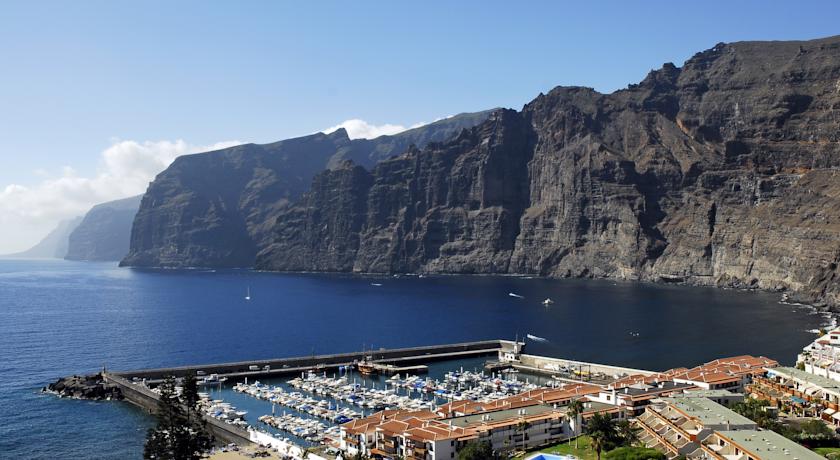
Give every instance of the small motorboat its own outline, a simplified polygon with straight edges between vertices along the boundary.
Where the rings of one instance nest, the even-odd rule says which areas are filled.
[[[542,303],[543,305],[548,306],[553,304],[555,302],[549,298],[547,298],[542,301]]]

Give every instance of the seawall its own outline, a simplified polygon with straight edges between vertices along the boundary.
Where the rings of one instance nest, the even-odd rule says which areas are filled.
[[[217,374],[235,378],[268,377],[295,374],[305,370],[316,368],[321,369],[332,368],[352,364],[368,357],[376,362],[405,365],[413,363],[430,362],[470,356],[481,356],[497,354],[501,350],[514,348],[514,342],[503,340],[489,340],[452,344],[378,350],[359,352],[273,359],[162,368],[127,371],[113,371],[109,373],[129,380],[138,379],[157,380],[169,375],[181,377],[191,372],[195,373],[200,371],[205,374]],[[256,366],[258,370],[252,370],[252,366]]]

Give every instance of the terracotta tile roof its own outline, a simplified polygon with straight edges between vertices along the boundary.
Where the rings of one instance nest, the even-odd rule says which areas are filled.
[[[412,428],[405,431],[406,436],[414,441],[424,442],[437,441],[448,439],[454,439],[474,435],[474,431],[460,427],[454,427],[440,421],[427,421],[421,426]]]
[[[644,375],[640,374],[630,375],[617,380],[610,385],[611,386],[616,389],[639,384],[654,384],[659,382],[672,380],[670,376],[664,373],[656,373],[649,375]]]
[[[394,420],[400,421],[401,420],[414,419],[419,421],[438,418],[438,415],[427,410],[417,411],[395,410],[383,410],[364,418],[353,420],[341,425],[342,430],[350,434],[358,434],[372,431],[379,425],[384,422]]]
[[[402,433],[411,428],[411,424],[401,421],[391,420],[380,424],[376,428],[377,431],[381,431],[387,434],[392,435],[398,435]]]
[[[743,355],[727,358],[720,358],[690,369],[682,368],[673,369],[663,373],[673,379],[677,379],[697,382],[714,383],[736,382],[746,375],[759,375],[764,373],[766,367],[777,367],[780,363],[769,358],[763,357],[756,357],[749,355]]]
[[[592,394],[596,394],[602,390],[600,386],[582,383],[576,383],[572,384],[568,384],[560,388],[553,389],[551,388],[540,388],[519,394],[536,400],[542,403],[549,404],[565,402],[576,397]]]

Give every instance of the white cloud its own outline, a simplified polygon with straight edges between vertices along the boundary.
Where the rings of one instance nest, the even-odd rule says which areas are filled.
[[[71,166],[64,166],[57,175],[43,170],[36,171],[40,181],[32,186],[10,184],[0,190],[0,254],[26,249],[35,243],[55,226],[59,221],[84,214],[95,204],[136,195],[144,192],[149,182],[178,156],[186,154],[219,149],[242,143],[238,141],[221,142],[210,145],[193,145],[182,140],[170,141],[116,141],[102,152],[100,166],[96,174],[90,177],[80,176]]]
[[[346,129],[349,137],[353,139],[361,138],[370,139],[384,135],[393,135],[408,129],[402,125],[387,124],[379,125],[373,125],[361,119],[349,119],[337,125],[324,130],[323,132],[327,134],[331,133],[341,128]]]
[[[392,135],[428,124],[424,122],[417,123],[407,127],[403,125],[393,124],[373,125],[361,119],[349,119],[339,124],[321,131],[327,134],[331,133],[341,128],[346,128],[349,138],[354,139],[362,138],[367,139],[372,139],[384,135]]]

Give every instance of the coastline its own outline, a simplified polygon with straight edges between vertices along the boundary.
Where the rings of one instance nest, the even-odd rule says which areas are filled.
[[[447,272],[369,272],[286,270],[271,270],[242,267],[203,267],[199,266],[181,267],[169,267],[129,266],[117,265],[121,268],[152,272],[175,272],[180,270],[198,273],[205,272],[212,273],[222,270],[238,271],[265,274],[293,274],[341,276],[367,278],[420,277],[490,277],[553,280],[595,280],[657,286],[675,286],[704,287],[722,290],[730,290],[746,292],[762,292],[780,295],[779,303],[784,305],[805,306],[834,315],[840,314],[840,307],[831,306],[823,302],[816,302],[806,299],[800,292],[786,288],[769,288],[745,285],[745,283],[725,284],[702,282],[695,276],[681,277],[677,280],[666,279],[659,275],[655,277],[639,277],[635,278],[606,276],[597,276],[590,272],[585,276],[556,276],[531,273],[469,273]]]

